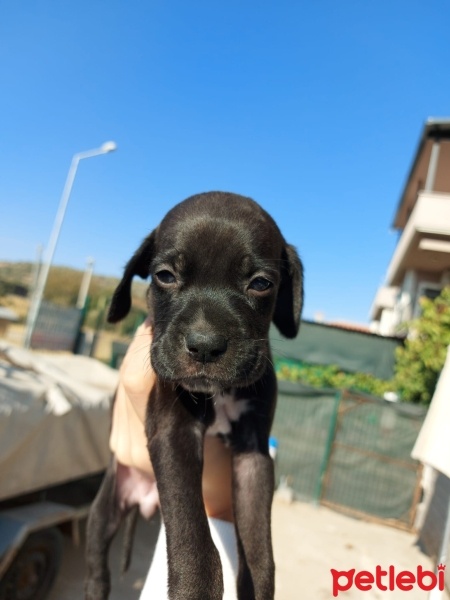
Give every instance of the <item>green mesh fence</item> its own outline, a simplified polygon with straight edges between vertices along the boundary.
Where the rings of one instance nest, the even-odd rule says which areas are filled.
[[[320,502],[343,509],[356,515],[370,515],[376,518],[408,527],[412,526],[418,486],[419,464],[411,459],[410,454],[426,413],[424,408],[411,405],[389,403],[381,399],[363,395],[333,390],[318,390],[287,382],[279,382],[279,397],[273,432],[279,443],[276,466],[277,478],[287,477],[290,485],[299,499]]]
[[[288,382],[280,381],[279,388],[277,410],[271,434],[278,439],[279,444],[276,462],[276,471],[278,480],[287,476],[289,484],[294,490],[298,498],[304,500],[318,500],[320,495],[320,485],[328,458],[334,427],[339,396],[335,390],[319,390]]]

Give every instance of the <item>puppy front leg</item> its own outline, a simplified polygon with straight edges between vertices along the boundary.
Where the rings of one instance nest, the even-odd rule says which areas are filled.
[[[181,396],[186,392],[172,390],[170,394],[161,384],[152,394],[148,407],[146,425],[150,454],[157,482],[162,516],[165,525],[168,557],[168,587],[170,600],[222,600],[223,594],[222,569],[218,552],[212,541],[202,496],[203,446],[205,426],[184,407]]]
[[[233,474],[234,508],[238,540],[239,558],[238,593],[239,600],[273,600],[275,572],[271,536],[271,509],[274,487],[274,475],[273,462],[269,455],[254,449],[253,451],[235,453],[233,457]]]

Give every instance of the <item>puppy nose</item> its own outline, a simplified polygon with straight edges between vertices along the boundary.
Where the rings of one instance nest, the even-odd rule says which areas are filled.
[[[199,332],[190,332],[186,337],[186,346],[189,353],[194,360],[205,363],[210,362],[214,362],[217,360],[226,352],[228,343],[226,338],[220,334]]]

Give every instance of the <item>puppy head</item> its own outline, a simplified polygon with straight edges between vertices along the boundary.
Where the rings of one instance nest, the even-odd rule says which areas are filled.
[[[131,306],[131,284],[134,274],[144,278],[151,276],[150,308],[154,318],[154,337],[151,350],[152,365],[159,376],[179,384],[191,391],[211,391],[246,386],[256,381],[267,368],[269,356],[268,333],[271,320],[285,337],[295,337],[298,331],[303,297],[302,266],[294,248],[286,243],[273,219],[253,200],[232,194],[215,192],[194,196],[175,206],[165,217],[159,227],[146,238],[126,266],[123,278],[114,294],[108,317],[109,322],[116,322],[125,317]]]

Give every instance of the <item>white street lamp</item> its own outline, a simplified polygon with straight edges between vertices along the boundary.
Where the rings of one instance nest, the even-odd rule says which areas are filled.
[[[30,348],[32,336],[41,304],[45,287],[59,237],[60,232],[75,177],[80,160],[115,151],[117,147],[116,143],[112,141],[107,141],[99,148],[78,153],[73,156],[61,198],[53,227],[47,249],[47,258],[40,272],[36,287],[28,314],[26,332],[24,343],[25,348]]]
[[[92,278],[94,267],[95,262],[92,257],[87,258],[86,269],[85,269],[80,287],[77,301],[76,306],[79,310],[85,308],[87,298],[90,284]]]

